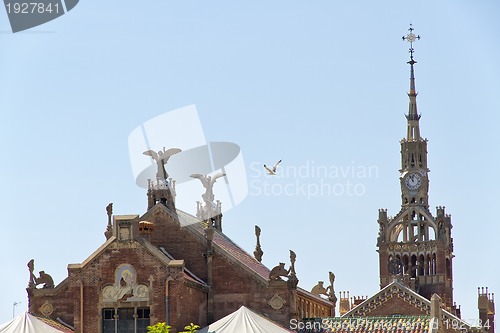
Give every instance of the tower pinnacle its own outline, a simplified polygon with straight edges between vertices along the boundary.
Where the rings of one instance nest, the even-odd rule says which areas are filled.
[[[417,106],[416,99],[417,93],[415,87],[415,83],[414,66],[417,62],[414,60],[413,55],[414,53],[413,42],[420,39],[420,35],[415,35],[413,32],[412,24],[410,24],[409,33],[401,38],[411,44],[409,49],[410,55],[410,60],[406,63],[410,64],[411,69],[410,74],[410,89],[408,94],[409,98],[409,110],[408,115],[406,115],[408,122],[407,140],[411,141],[420,140],[419,126],[419,122],[420,116],[417,111]]]

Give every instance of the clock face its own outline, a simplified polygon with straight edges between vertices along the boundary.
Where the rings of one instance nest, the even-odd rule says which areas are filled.
[[[416,190],[421,186],[422,180],[420,174],[416,173],[409,173],[404,179],[406,187],[411,190]]]

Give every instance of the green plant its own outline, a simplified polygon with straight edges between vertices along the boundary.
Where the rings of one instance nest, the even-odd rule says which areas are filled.
[[[171,328],[172,327],[168,325],[164,322],[158,322],[157,324],[150,326],[147,327],[148,331],[148,333],[169,333]]]
[[[190,323],[190,325],[185,326],[184,330],[186,330],[180,333],[193,333],[198,331],[199,328],[200,330],[200,326],[196,325],[192,323]]]

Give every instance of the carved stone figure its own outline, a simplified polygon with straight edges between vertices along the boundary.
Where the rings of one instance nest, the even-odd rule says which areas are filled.
[[[323,295],[328,296],[327,288],[326,288],[323,286],[324,282],[322,281],[318,281],[318,284],[313,287],[311,291],[312,294],[318,296],[322,294]]]
[[[52,277],[48,274],[47,274],[43,271],[39,272],[40,276],[37,278],[34,273],[34,259],[32,259],[28,262],[27,266],[29,270],[30,276],[28,286],[28,288],[32,289],[36,288],[36,286],[43,284],[43,288],[54,288],[54,283]]]
[[[199,179],[206,190],[204,194],[202,196],[203,199],[206,204],[210,204],[212,206],[214,205],[214,201],[213,186],[217,179],[226,175],[226,174],[222,172],[218,173],[213,176],[204,175],[200,174],[193,174],[189,176],[193,178]]]
[[[41,284],[43,284],[43,287],[41,287],[45,289],[48,288],[54,288],[54,283],[52,277],[48,274],[47,274],[43,271],[41,271],[39,272],[40,276],[39,278],[35,278],[35,286],[37,286]]]
[[[168,178],[168,173],[166,172],[165,165],[172,155],[176,154],[182,151],[181,149],[177,148],[171,148],[167,150],[163,146],[163,151],[158,151],[158,153],[152,150],[148,150],[142,153],[154,159],[157,165],[156,179],[166,181]]]
[[[270,271],[269,278],[272,281],[277,281],[281,280],[280,277],[285,277],[288,275],[289,271],[285,269],[284,265],[286,264],[284,263],[278,263],[280,264],[276,266]]]

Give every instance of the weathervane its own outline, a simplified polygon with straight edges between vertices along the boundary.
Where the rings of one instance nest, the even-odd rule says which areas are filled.
[[[413,32],[412,24],[410,22],[410,28],[408,29],[409,33],[405,36],[402,37],[402,39],[407,41],[411,44],[410,45],[409,51],[411,55],[410,57],[412,62],[413,60],[413,55],[414,51],[413,46],[413,42],[420,39],[420,35],[415,35]]]

